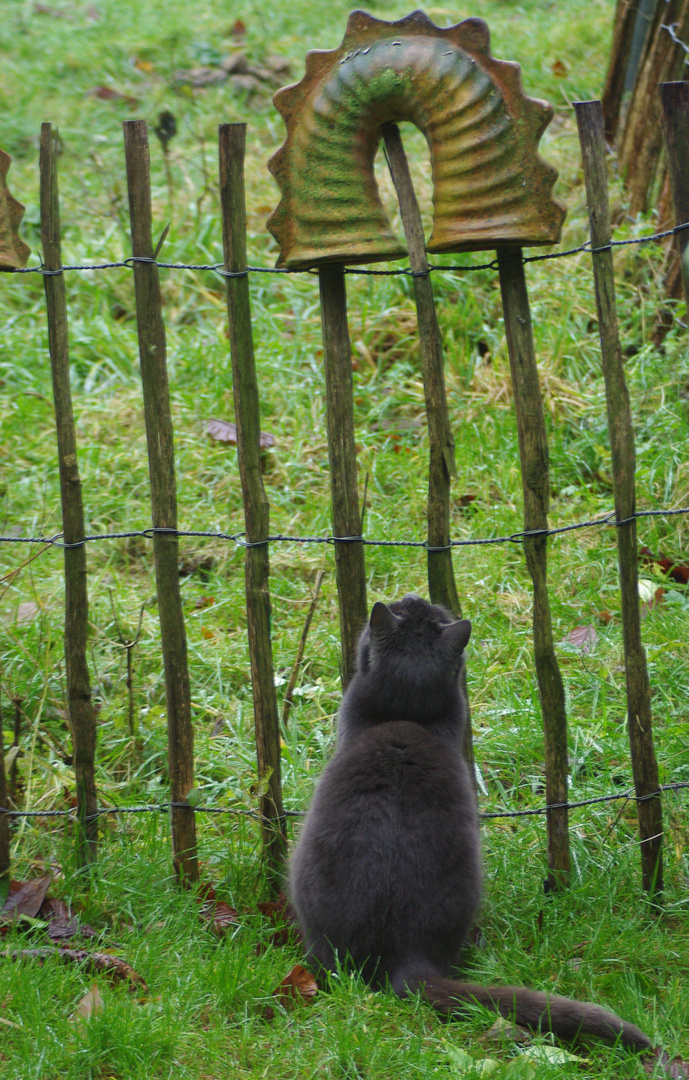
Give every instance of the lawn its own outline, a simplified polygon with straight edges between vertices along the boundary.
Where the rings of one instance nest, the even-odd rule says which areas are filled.
[[[52,895],[66,901],[108,948],[145,977],[149,993],[133,992],[79,966],[0,961],[0,1070],[11,1080],[366,1077],[489,1075],[470,1063],[495,1058],[495,1076],[645,1077],[639,1060],[609,1047],[574,1048],[579,1060],[529,1063],[507,1035],[486,1042],[493,1018],[477,1009],[459,1023],[443,1025],[425,1004],[374,994],[346,972],[310,1004],[283,1011],[271,993],[300,957],[297,947],[277,944],[270,920],[256,908],[266,895],[258,830],[251,817],[198,815],[201,874],[239,914],[221,938],[199,915],[199,900],[174,886],[165,814],[103,819],[98,868],[87,882],[75,872],[70,831],[61,820],[13,823],[13,877],[22,881],[53,869]],[[211,263],[222,261],[217,174],[217,124],[246,121],[250,263],[272,267],[278,250],[264,223],[280,197],[266,163],[284,141],[284,126],[270,99],[279,82],[189,84],[185,73],[239,53],[288,82],[301,79],[306,50],[338,46],[350,8],[345,4],[238,2],[0,0],[0,146],[13,156],[9,188],[27,207],[21,233],[39,261],[38,140],[41,121],[59,126],[63,259],[70,264],[120,260],[131,253],[121,122],[142,117],[150,126],[155,239],[171,224],[160,257],[168,262]],[[544,818],[496,819],[484,824],[485,903],[465,967],[475,981],[519,983],[606,1004],[686,1059],[689,971],[687,793],[664,800],[666,889],[663,913],[650,909],[641,890],[634,803],[606,802],[571,812],[574,879],[567,893],[545,896],[546,840]],[[135,536],[88,546],[91,632],[88,653],[98,717],[98,802],[132,806],[166,801],[168,780],[164,690],[151,543]],[[530,580],[519,544],[460,548],[453,563],[463,610],[473,623],[468,675],[483,812],[535,808],[544,805],[542,728],[532,653]],[[87,532],[140,531],[151,521],[132,273],[125,269],[67,273],[73,393]],[[371,539],[424,539],[428,450],[413,298],[408,277],[347,278],[360,492],[366,487],[365,533]],[[516,428],[497,274],[490,270],[433,274],[457,458],[452,504],[452,535],[465,539],[510,535],[523,527]],[[563,534],[550,544],[549,577],[555,639],[567,693],[572,802],[631,787],[614,529],[598,528]],[[331,530],[318,281],[313,275],[254,275],[251,296],[263,428],[275,438],[263,461],[273,531],[317,537]],[[613,509],[610,457],[590,257],[583,253],[526,268],[550,444],[552,526],[590,520]],[[3,543],[0,576],[1,706],[6,753],[14,740],[15,699],[22,720],[12,797],[17,808],[68,809],[75,791],[65,701],[61,551]],[[213,539],[180,542],[194,718],[197,798],[204,804],[247,812],[255,806],[257,781],[241,548]],[[223,281],[210,271],[162,271],[181,529],[233,533],[244,528],[236,449],[206,437],[208,419],[235,419]],[[560,171],[555,193],[569,209],[561,247],[579,246],[589,233],[573,102],[600,97],[611,36],[613,1],[485,0],[479,8],[426,8],[440,26],[479,13],[491,27],[493,55],[521,63],[526,93],[549,100],[556,110],[541,152]],[[43,282],[29,273],[0,280],[0,532],[6,536],[46,536],[60,531],[60,506]],[[659,350],[650,341],[662,291],[663,249],[650,244],[617,249],[615,260],[618,309],[637,440],[637,505],[643,509],[689,507],[687,331],[677,324]],[[331,547],[275,543],[270,550],[273,644],[280,706],[319,570],[326,571],[281,751],[285,805],[301,811],[332,748],[340,689],[337,599]],[[644,565],[643,635],[652,683],[656,749],[663,784],[689,780],[689,599],[652,563]],[[411,547],[366,548],[369,604],[427,590],[425,554]],[[684,564],[689,540],[685,516],[641,520],[639,543]],[[431,194],[428,154],[419,132],[402,131],[426,223]],[[611,197],[618,239],[654,232],[654,216],[630,220],[611,158]],[[48,930],[40,922],[10,929],[2,949],[42,947]],[[103,1009],[78,1022],[73,1012],[96,979]],[[163,111],[174,114],[177,130],[165,153],[153,131]],[[409,9],[396,1],[367,5],[380,19],[400,18]],[[132,658],[134,711],[130,725],[126,648],[141,628]],[[377,167],[385,204],[397,214],[382,158]],[[587,651],[568,636],[587,626]]]

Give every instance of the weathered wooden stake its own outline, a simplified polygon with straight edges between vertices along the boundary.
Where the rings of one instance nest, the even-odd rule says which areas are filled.
[[[452,478],[456,475],[455,448],[446,400],[442,344],[430,276],[422,221],[399,129],[396,124],[384,124],[382,130],[390,171],[398,198],[413,278],[429,440],[428,551],[428,578],[431,603],[442,604],[460,618],[462,611],[455,583],[450,543],[450,498]],[[472,730],[470,719],[466,729],[464,752],[474,776],[474,759]],[[464,672],[464,689],[466,694],[466,676]]]
[[[661,83],[659,87],[662,109],[662,123],[677,225],[689,222],[689,83],[685,81]],[[676,234],[680,253],[681,270],[687,309],[689,313],[689,267],[686,262],[687,250],[689,246],[689,229]]]
[[[247,264],[244,172],[246,124],[236,123],[219,125],[220,190],[225,270],[228,274],[226,282],[239,469],[243,494],[246,530],[245,584],[262,828],[269,880],[272,887],[278,887],[285,853],[285,819],[282,800],[279,726],[272,654],[269,579],[269,505],[262,480],[260,457],[260,405],[254,354]]]
[[[524,504],[524,531],[547,530],[549,502],[549,456],[546,430],[533,342],[530,309],[521,248],[504,246],[497,249],[500,282],[517,420]],[[524,536],[524,550],[534,589],[533,630],[535,664],[543,718],[547,805],[566,803],[568,799],[567,723],[563,682],[554,647],[547,584],[547,535]],[[567,807],[547,811],[549,888],[556,889],[567,884],[571,868]]]
[[[65,629],[64,633],[68,708],[74,755],[77,807],[76,853],[78,866],[84,867],[97,857],[97,802],[95,778],[96,725],[86,653],[88,630],[88,597],[83,506],[71,396],[67,313],[64,275],[59,272],[44,276],[56,428],[63,523],[65,583]],[[48,122],[41,127],[40,158],[40,199],[43,260],[46,271],[59,271],[62,265],[61,256],[59,201],[57,164],[57,133]]]
[[[327,411],[327,423],[333,530],[335,537],[361,537],[361,520],[359,504],[353,410],[353,386],[350,343],[347,320],[347,303],[344,267],[340,264],[319,268],[319,277]],[[354,673],[358,639],[367,619],[366,581],[364,547],[361,541],[347,539],[335,543],[335,559],[339,606],[342,657],[341,679],[344,690]]]
[[[153,542],[166,693],[173,857],[175,870],[182,884],[194,883],[198,878],[198,866],[194,810],[186,801],[193,784],[193,735],[186,639],[179,583],[176,491],[173,432],[166,361],[166,345],[158,267],[152,263],[134,262],[134,273],[138,335],[150,475],[153,529],[164,531],[154,533]],[[146,122],[134,120],[123,123],[133,256],[146,259],[153,259],[149,145]]]
[[[689,0],[664,0],[656,4],[644,59],[638,74],[627,112],[624,133],[619,145],[618,165],[630,198],[630,213],[634,215],[646,210],[662,151],[661,110],[657,92],[657,83],[679,78],[683,70],[686,56],[680,44],[673,40],[668,27],[674,27],[675,37],[684,41],[689,30]]]
[[[616,315],[613,255],[610,246],[611,233],[605,144],[601,102],[575,102],[587,192],[597,307],[611,449],[616,520],[625,523],[617,527],[618,558],[621,594],[629,734],[633,774],[638,807],[643,889],[660,895],[663,887],[662,849],[662,808],[657,764],[653,744],[650,689],[645,652],[641,641],[638,587],[638,555],[635,513],[635,448],[628,389],[626,383]]]
[[[443,605],[459,616],[461,609],[454,578],[450,540],[450,495],[452,478],[456,475],[455,448],[446,401],[442,346],[429,271],[422,222],[399,130],[396,124],[384,124],[382,130],[391,174],[398,197],[413,278],[430,448],[428,512],[428,576],[431,601]]]
[[[617,0],[611,52],[602,101],[605,121],[605,137],[611,145],[614,141],[618,126],[622,101],[638,12],[638,5],[632,0]]]
[[[8,814],[2,812],[8,810],[7,784],[5,768],[3,727],[2,718],[2,712],[0,708],[0,909],[2,905],[2,898],[6,892],[6,888],[9,884],[10,870],[10,841],[9,818]]]

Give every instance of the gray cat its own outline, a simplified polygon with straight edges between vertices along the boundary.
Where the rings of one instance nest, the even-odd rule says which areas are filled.
[[[376,602],[359,644],[358,669],[345,694],[339,715],[337,748],[318,785],[290,864],[289,890],[311,963],[321,970],[335,971],[339,962],[353,965],[373,987],[391,986],[400,997],[418,990],[441,1014],[460,1014],[463,1002],[474,1001],[531,1028],[567,1038],[592,1035],[644,1050],[652,1044],[642,1031],[599,1006],[517,987],[484,987],[451,979],[482,897],[478,818],[473,788],[461,747],[467,707],[458,682],[472,625],[412,594],[388,606]]]

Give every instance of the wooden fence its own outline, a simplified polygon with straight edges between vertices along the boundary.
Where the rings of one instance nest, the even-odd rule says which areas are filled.
[[[656,207],[660,228],[664,228],[672,218],[673,187],[676,207],[676,179],[672,178],[673,156],[663,153],[663,127],[669,114],[668,101],[659,97],[656,86],[664,83],[667,89],[664,93],[673,93],[670,87],[680,85],[665,80],[678,80],[685,77],[689,58],[689,0],[617,0],[611,52],[602,100],[606,141],[616,149],[617,168],[628,195],[628,212],[633,218]],[[664,275],[666,293],[670,299],[677,300],[687,293],[687,276],[682,271],[678,248],[668,243]],[[672,308],[664,305],[657,314],[651,340],[659,345],[674,322]],[[669,138],[665,130],[665,146]]]
[[[124,127],[139,344],[150,475],[154,551],[166,693],[173,858],[179,880],[192,884],[198,877],[195,813],[187,798],[194,784],[190,681],[179,583],[175,469],[160,285],[152,236],[148,136],[144,121],[128,121]],[[244,182],[245,124],[225,124],[219,128],[219,162],[224,259],[240,472],[246,523],[245,581],[260,797],[259,813],[270,874],[277,880],[284,855],[285,825],[280,772],[279,728],[270,633],[269,554],[269,506],[261,478],[259,392],[252,341]],[[616,318],[603,117],[600,101],[575,105],[587,189],[593,263],[612,455],[631,757],[638,812],[643,888],[657,895],[662,891],[662,809],[652,731],[649,681],[640,633],[636,541],[634,439]],[[563,683],[554,647],[547,584],[547,544],[549,485],[548,447],[534,348],[522,248],[516,244],[498,247],[497,259],[515,400],[524,500],[524,549],[534,591],[534,654],[544,727],[549,881],[553,889],[566,885],[570,872],[567,796],[567,727]],[[68,703],[74,748],[78,861],[84,866],[97,857],[97,825],[94,763],[96,732],[86,657],[88,614],[83,512],[69,381],[68,327],[60,243],[56,132],[46,123],[41,130],[41,218],[49,340],[53,379],[65,549],[65,643]],[[319,268],[332,502],[344,686],[352,674],[356,638],[367,616],[365,558],[357,491],[351,365],[344,264]],[[406,236],[414,284],[430,446],[428,538],[428,581],[431,600],[461,614],[453,573],[449,515],[454,446],[445,396],[442,350],[420,216],[398,128],[390,123],[382,130]],[[689,83],[661,86],[665,129],[678,222],[689,220],[689,189],[685,170],[689,151]],[[9,818],[0,812],[0,876],[9,872]],[[0,745],[0,809],[8,803]],[[470,731],[466,751],[473,759]]]

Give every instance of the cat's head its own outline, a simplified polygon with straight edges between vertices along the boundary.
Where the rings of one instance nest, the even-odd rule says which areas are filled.
[[[374,605],[369,622],[361,637],[359,653],[359,671],[370,673],[393,693],[411,695],[420,702],[419,695],[427,695],[428,702],[454,690],[463,662],[463,654],[471,633],[471,623],[467,620],[458,620],[444,608],[429,603],[415,594],[408,594],[401,600],[388,605],[379,602]]]

